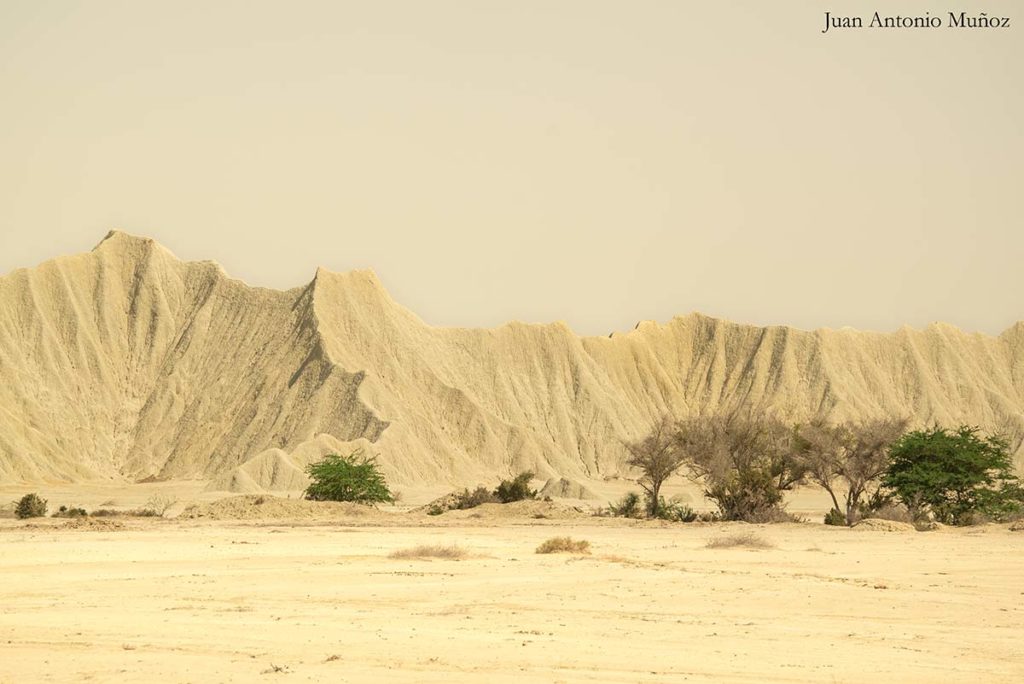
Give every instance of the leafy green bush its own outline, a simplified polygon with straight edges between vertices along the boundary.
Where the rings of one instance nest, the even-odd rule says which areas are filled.
[[[59,507],[57,512],[53,513],[51,517],[60,518],[70,518],[85,517],[89,514],[84,508],[76,507],[68,507],[63,505]]]
[[[883,479],[883,485],[909,509],[915,520],[929,514],[938,522],[955,525],[965,525],[979,519],[1002,520],[1024,508],[1024,492],[1012,470],[1012,462],[1007,441],[999,436],[981,436],[977,428],[962,426],[954,430],[939,427],[907,433],[890,449],[890,462]]]
[[[305,497],[310,500],[321,501],[341,501],[363,503],[393,502],[394,499],[378,466],[374,457],[366,457],[360,449],[346,456],[335,454],[329,454],[320,461],[307,466],[306,471],[312,481],[305,491]]]
[[[38,496],[36,493],[30,493],[22,497],[17,503],[15,509],[15,514],[17,518],[22,519],[45,516],[47,511],[47,501]]]
[[[538,491],[530,489],[529,484],[534,477],[534,473],[527,471],[521,473],[511,480],[503,480],[495,490],[494,495],[501,503],[505,504],[528,499],[535,499]]]
[[[687,523],[697,520],[697,513],[689,506],[680,502],[672,500],[667,502],[661,496],[657,510],[656,518],[664,520]]]
[[[638,518],[642,515],[640,504],[641,500],[639,495],[635,492],[628,492],[617,502],[610,502],[608,505],[608,512],[611,516],[620,517]]]

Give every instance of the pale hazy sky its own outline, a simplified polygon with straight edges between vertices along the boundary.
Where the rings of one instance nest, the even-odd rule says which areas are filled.
[[[535,322],[566,320],[578,333],[601,334],[695,310],[743,322],[888,330],[940,320],[995,334],[1023,316],[1024,270],[1024,4],[1012,1],[904,2],[728,1],[289,2],[1,0],[0,22],[0,273],[93,247],[112,226],[155,238],[184,259],[215,259],[248,283],[283,288],[307,283],[318,264],[334,270],[373,267],[394,297],[433,325],[493,326],[511,318]],[[1012,17],[1009,30],[833,31],[823,37],[824,11],[868,16],[876,7],[894,13],[980,11]]]

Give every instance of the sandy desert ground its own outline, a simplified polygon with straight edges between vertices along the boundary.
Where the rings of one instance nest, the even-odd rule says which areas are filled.
[[[1024,676],[1024,533],[1004,525],[929,532],[889,532],[828,528],[822,525],[657,524],[586,517],[571,519],[427,516],[383,512],[332,520],[261,521],[126,519],[98,529],[67,527],[63,520],[0,520],[0,681],[250,682],[254,681],[547,682],[1019,682]],[[389,553],[422,544],[457,544],[471,555],[463,560],[397,560]],[[556,534],[591,541],[591,555],[537,555],[534,549]],[[774,545],[771,549],[707,548],[707,541],[751,530]]]

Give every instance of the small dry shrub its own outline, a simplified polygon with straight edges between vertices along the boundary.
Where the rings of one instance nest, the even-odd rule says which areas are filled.
[[[554,537],[545,541],[536,549],[536,553],[540,554],[561,553],[565,553],[590,554],[590,545],[589,541],[583,540],[574,540],[570,537]]]
[[[773,548],[774,544],[760,536],[753,531],[746,531],[712,539],[707,542],[706,548],[736,548],[738,547],[756,549],[764,549]]]
[[[178,500],[169,497],[157,494],[150,497],[150,498],[146,503],[145,510],[150,510],[155,512],[158,517],[163,517],[166,513]]]
[[[396,559],[420,559],[435,558],[451,560],[460,560],[465,558],[469,555],[467,551],[456,545],[418,545],[420,546],[397,550],[389,554],[389,558]]]

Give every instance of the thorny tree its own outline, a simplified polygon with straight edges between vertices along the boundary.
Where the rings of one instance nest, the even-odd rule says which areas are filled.
[[[822,420],[816,420],[797,428],[797,449],[807,471],[808,478],[826,490],[831,498],[835,510],[844,512],[847,526],[856,522],[860,505],[878,492],[879,482],[889,463],[889,448],[904,432],[907,426],[906,419],[876,419],[857,423],[830,424]],[[841,506],[838,494],[845,489],[845,498]]]
[[[638,441],[628,442],[624,445],[628,452],[627,464],[641,470],[642,475],[637,482],[646,491],[649,517],[658,517],[661,500],[660,491],[665,481],[675,473],[683,464],[685,456],[676,437],[673,425],[670,419],[666,417],[659,421],[647,436]]]

